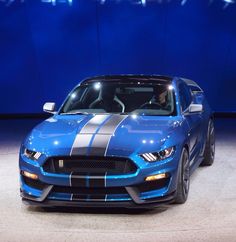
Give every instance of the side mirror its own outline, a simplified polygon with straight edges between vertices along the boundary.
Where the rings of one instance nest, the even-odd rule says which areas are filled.
[[[46,112],[54,114],[55,112],[55,106],[56,106],[54,102],[46,102],[43,107],[43,111]]]
[[[198,113],[203,111],[203,105],[201,104],[190,104],[189,109],[189,113]]]

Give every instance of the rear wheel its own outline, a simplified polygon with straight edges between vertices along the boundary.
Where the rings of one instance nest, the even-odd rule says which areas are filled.
[[[208,130],[206,144],[204,154],[204,160],[202,161],[201,166],[209,166],[213,164],[215,155],[215,132],[213,120],[210,120],[208,126]]]
[[[189,191],[190,177],[190,165],[188,151],[185,149],[187,148],[183,148],[180,160],[180,165],[178,173],[178,178],[177,191],[174,203],[178,204],[182,204],[186,202],[188,195]]]

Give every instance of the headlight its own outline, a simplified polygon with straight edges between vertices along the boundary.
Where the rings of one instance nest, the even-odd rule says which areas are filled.
[[[152,162],[163,160],[168,158],[172,156],[174,152],[175,148],[174,147],[170,147],[170,148],[165,149],[159,152],[147,153],[142,154],[139,156],[145,160],[145,161]]]
[[[28,158],[34,160],[38,160],[40,158],[41,154],[40,152],[33,151],[28,149],[24,149],[24,155]]]

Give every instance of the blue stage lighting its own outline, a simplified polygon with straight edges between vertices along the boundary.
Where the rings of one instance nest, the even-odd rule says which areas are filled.
[[[72,5],[73,4],[73,0],[41,0],[41,2],[47,3],[51,3],[54,7],[57,3],[69,3],[67,4]]]
[[[233,0],[223,0],[223,2],[225,2],[224,8],[228,7],[229,5],[235,3],[235,1]]]
[[[96,1],[100,3],[100,4],[104,4],[108,2],[115,2],[119,3],[124,2],[128,2],[132,4],[136,4],[140,5],[145,6],[150,2],[151,3],[155,2],[158,4],[174,2],[174,0],[91,0],[92,1]],[[72,6],[74,1],[77,1],[75,0],[38,0],[38,2],[47,3],[49,3],[55,6],[60,3],[69,4],[67,5]],[[1,3],[5,4],[5,6],[9,6],[13,4],[14,3],[24,3],[30,0],[0,0],[0,4]],[[236,2],[236,0],[209,0],[209,4],[214,3],[212,2],[220,1],[224,3],[224,8],[228,7],[230,5]],[[187,2],[191,2],[192,1],[184,0],[175,0],[175,1],[179,2],[181,6],[184,6]],[[80,0],[76,0],[78,1]]]
[[[59,3],[65,3],[69,5],[72,5],[73,4],[73,0],[38,0],[41,2],[46,3],[50,3],[54,6],[58,5],[56,4]],[[13,4],[14,3],[24,3],[28,0],[0,0],[0,2],[5,3],[6,6],[9,6]]]

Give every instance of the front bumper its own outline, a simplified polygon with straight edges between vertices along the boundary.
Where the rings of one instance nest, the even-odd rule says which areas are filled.
[[[108,175],[102,179],[98,176],[78,176],[78,178],[73,184],[71,175],[63,174],[56,174],[45,172],[42,167],[42,164],[29,160],[22,156],[20,156],[20,170],[34,173],[38,175],[39,179],[38,181],[34,181],[21,175],[20,174],[21,188],[21,195],[23,202],[31,205],[44,206],[55,206],[100,207],[154,207],[172,202],[175,196],[178,161],[177,158],[173,157],[169,160],[162,162],[157,162],[152,164],[148,164],[142,160],[135,157],[131,157],[132,160],[136,159],[137,168],[136,172],[130,174],[116,175]],[[159,173],[164,173],[168,174],[168,177],[163,179],[151,182],[144,182],[145,178],[150,175],[158,174]]]
[[[146,201],[140,204],[138,204],[133,201],[126,201],[106,202],[97,201],[89,202],[68,201],[46,199],[42,202],[40,202],[33,200],[26,194],[22,192],[21,191],[22,200],[24,204],[32,206],[49,207],[92,207],[96,208],[101,207],[110,207],[119,208],[117,207],[126,208],[154,208],[163,205],[169,204],[173,202],[175,197],[175,192],[167,196],[150,201]]]

